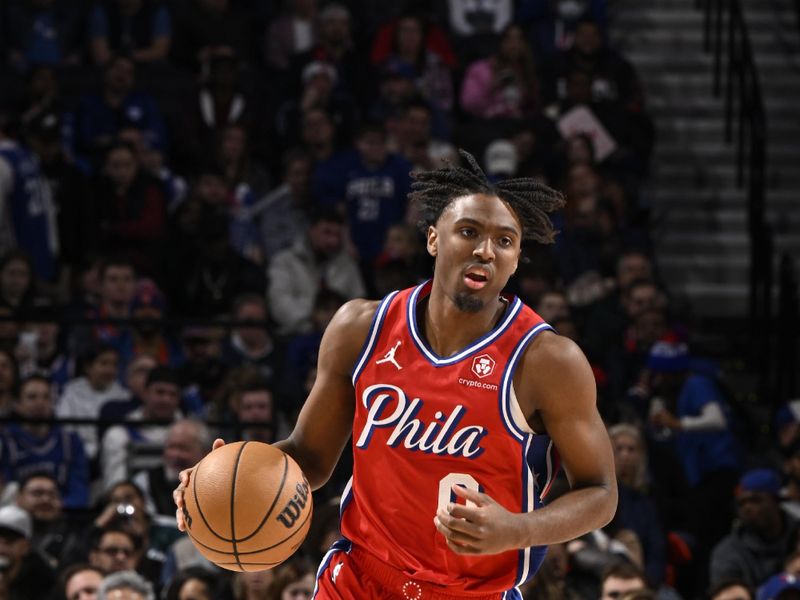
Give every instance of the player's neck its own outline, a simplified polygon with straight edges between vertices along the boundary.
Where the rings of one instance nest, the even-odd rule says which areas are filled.
[[[496,301],[490,302],[480,310],[475,312],[468,312],[458,309],[454,302],[443,294],[437,294],[433,289],[431,294],[419,302],[417,309],[417,321],[430,348],[440,356],[445,357],[454,355],[493,329],[505,313],[508,303],[502,298],[498,297]]]

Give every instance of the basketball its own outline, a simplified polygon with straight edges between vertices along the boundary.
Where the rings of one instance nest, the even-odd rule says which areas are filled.
[[[196,467],[184,494],[186,530],[195,546],[203,556],[220,567],[235,571],[260,571],[275,567],[292,555],[304,540],[309,529],[313,507],[310,487],[300,468],[292,458],[277,448],[261,442],[238,442],[225,445],[207,455]]]

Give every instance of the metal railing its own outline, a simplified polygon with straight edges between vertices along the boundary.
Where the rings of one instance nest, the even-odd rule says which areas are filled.
[[[697,0],[704,13],[704,49],[713,54],[713,93],[718,97],[724,94],[725,136],[727,142],[736,144],[736,170],[737,186],[747,188],[748,216],[748,228],[750,240],[749,315],[752,328],[753,350],[758,369],[762,377],[762,391],[766,385],[770,367],[771,343],[773,268],[773,234],[765,214],[766,119],[758,74],[740,0]]]

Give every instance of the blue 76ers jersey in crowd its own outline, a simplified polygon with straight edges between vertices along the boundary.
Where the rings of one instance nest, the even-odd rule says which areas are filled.
[[[430,292],[431,283],[391,294],[380,303],[364,348],[352,375],[357,399],[353,431],[354,475],[342,498],[342,534],[354,544],[414,579],[446,587],[447,593],[503,593],[531,578],[543,560],[545,547],[526,548],[487,556],[464,556],[452,552],[432,521],[439,507],[458,500],[451,490],[454,483],[486,493],[511,512],[529,512],[539,507],[557,468],[557,455],[549,437],[532,432],[519,407],[512,385],[514,372],[528,344],[549,325],[517,298],[509,298],[506,312],[494,329],[452,357],[437,356],[422,338],[416,322],[416,304]]]

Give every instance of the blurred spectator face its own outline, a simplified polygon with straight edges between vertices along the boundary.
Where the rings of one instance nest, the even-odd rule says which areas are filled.
[[[23,385],[20,391],[17,409],[21,416],[29,418],[39,418],[44,419],[53,417],[54,404],[50,385],[40,380],[35,379],[27,382]]]
[[[138,172],[138,161],[136,155],[131,149],[124,147],[117,147],[110,151],[106,158],[105,167],[105,172],[116,189],[123,192],[130,188]]]
[[[518,131],[513,134],[510,139],[515,148],[519,162],[522,163],[534,154],[536,147],[537,139],[536,132],[530,128],[526,128]]]
[[[343,236],[343,227],[341,223],[326,221],[320,221],[310,227],[308,231],[312,249],[321,256],[327,258],[331,257],[338,253],[342,248]]]
[[[646,585],[644,581],[638,578],[627,579],[611,576],[606,579],[602,584],[601,595],[601,600],[619,600],[627,593],[646,589]]]
[[[314,89],[316,101],[315,106],[325,106],[329,100],[335,84],[335,80],[327,70],[323,69],[315,73],[304,82],[304,90]]]
[[[507,29],[501,40],[499,52],[504,59],[511,61],[517,61],[521,59],[525,53],[527,46],[522,29],[516,26],[512,26]]]
[[[628,315],[631,319],[635,320],[648,309],[658,306],[658,290],[654,284],[646,283],[629,288],[623,299],[623,305]]]
[[[133,88],[135,76],[135,68],[134,64],[130,59],[123,57],[116,57],[110,62],[105,75],[105,86],[107,91],[116,95],[127,95]]]
[[[384,246],[384,252],[392,259],[397,259],[407,261],[412,260],[419,250],[419,245],[416,238],[416,233],[413,227],[403,224],[396,224],[389,228]]]
[[[620,481],[630,486],[635,486],[639,475],[643,458],[643,453],[638,439],[635,437],[626,433],[617,433],[612,440],[615,461],[616,473]]]
[[[590,142],[584,136],[572,136],[567,142],[566,154],[567,162],[571,165],[593,165],[593,154]]]
[[[222,160],[227,163],[237,163],[245,158],[247,146],[247,139],[245,130],[238,126],[231,126],[225,129],[221,143],[221,148],[220,148]]]
[[[313,146],[326,145],[332,143],[334,136],[334,129],[330,118],[324,111],[317,109],[312,109],[305,112],[303,118],[303,139],[306,144]]]
[[[58,87],[57,82],[53,68],[46,66],[39,66],[34,71],[29,82],[29,91],[33,99],[38,99],[53,95],[57,92]]]
[[[408,143],[412,144],[421,142],[426,144],[430,138],[431,118],[430,112],[424,108],[419,106],[413,106],[406,111],[404,122],[405,133]]]
[[[561,292],[551,291],[543,294],[536,306],[536,311],[546,322],[551,322],[557,319],[565,318],[569,318],[569,307],[566,298]]]
[[[381,82],[380,89],[381,97],[385,99],[389,104],[396,106],[413,96],[415,92],[415,83],[410,79],[398,74],[384,76]]]
[[[237,410],[237,415],[240,422],[245,423],[271,422],[273,418],[273,399],[271,393],[266,390],[257,390],[243,393],[239,400]]]
[[[8,572],[15,572],[24,558],[30,550],[30,544],[29,540],[15,532],[4,529],[0,529],[0,558],[6,559],[8,563]],[[7,572],[4,576],[8,577]]]
[[[15,383],[15,377],[14,364],[8,354],[4,351],[0,351],[0,394],[10,393]]]
[[[97,547],[92,550],[89,555],[89,561],[90,565],[99,569],[106,574],[127,570],[134,570],[136,566],[136,551],[133,541],[130,536],[118,531],[108,531],[101,537]]]
[[[571,229],[577,231],[592,232],[601,231],[602,222],[600,218],[600,213],[596,196],[584,196],[582,197],[575,197],[573,203],[573,209],[570,214],[570,221]]]
[[[748,589],[741,585],[734,584],[719,591],[711,597],[711,600],[753,600],[752,595]]]
[[[0,285],[4,297],[17,300],[21,298],[31,285],[32,277],[30,268],[27,262],[21,258],[14,258],[7,261],[0,273]]]
[[[173,418],[174,414],[178,407],[180,399],[180,391],[177,385],[171,383],[156,381],[147,386],[143,398],[144,409],[150,419],[169,420]]]
[[[579,54],[587,57],[594,56],[601,48],[603,43],[601,31],[597,25],[593,23],[581,22],[575,30],[574,46]]]
[[[281,600],[287,600],[310,599],[313,594],[315,586],[315,579],[313,573],[308,573],[302,577],[302,578],[287,585],[283,591],[281,596]]]
[[[320,38],[324,43],[334,46],[342,46],[347,44],[350,39],[350,17],[345,13],[346,9],[340,10],[328,11],[326,16],[321,20],[320,34]]]
[[[111,304],[120,304],[129,305],[133,298],[135,290],[135,277],[133,269],[129,266],[123,265],[109,265],[103,272],[101,283],[101,293],[104,301]]]
[[[56,346],[58,341],[58,337],[60,333],[60,325],[56,322],[41,322],[34,325],[33,328],[36,336],[37,348],[40,352],[45,352]]]
[[[133,395],[138,398],[142,398],[145,392],[147,376],[151,370],[157,366],[157,361],[152,357],[148,355],[140,355],[129,364],[126,375],[126,385]]]
[[[247,347],[257,347],[261,346],[266,342],[267,336],[266,325],[255,325],[235,328],[235,332],[241,339]],[[266,320],[268,316],[265,305],[256,302],[245,302],[238,310],[234,316],[235,320],[246,321],[257,321],[262,322]]]
[[[662,309],[652,308],[654,309],[646,309],[634,320],[634,332],[637,343],[641,349],[648,349],[657,341],[663,338],[668,331],[666,315]]]
[[[266,570],[264,571],[258,571],[237,573],[235,577],[243,582],[249,596],[255,598],[264,597],[268,597],[268,590],[274,579],[274,570]]]
[[[304,158],[293,159],[287,166],[285,173],[285,181],[289,186],[293,197],[298,198],[304,197],[308,194],[311,169],[310,162]]]
[[[568,197],[572,200],[583,197],[596,195],[599,189],[600,181],[599,177],[593,167],[586,165],[576,165],[569,169],[566,187]]]
[[[17,499],[17,504],[31,515],[35,521],[55,521],[61,514],[62,504],[60,492],[57,483],[48,477],[31,477],[20,490]]]
[[[619,260],[617,267],[617,284],[620,289],[624,289],[637,279],[650,279],[652,276],[652,263],[645,255],[636,253],[630,253],[622,256]]]
[[[800,555],[796,552],[785,562],[784,572],[792,575],[796,576],[800,575]]]
[[[210,330],[206,329],[197,328],[188,330],[184,333],[183,338],[186,356],[188,362],[199,363],[205,362],[219,355],[220,349],[219,343],[215,336]]]
[[[221,176],[215,173],[205,173],[200,175],[195,185],[195,193],[198,198],[207,205],[214,206],[223,206],[227,204],[229,199],[228,189],[224,180]]]
[[[186,421],[180,421],[170,428],[166,441],[163,456],[165,467],[177,476],[179,472],[196,464],[203,458],[205,452],[197,425]]]
[[[91,386],[97,390],[103,390],[109,387],[115,381],[119,366],[119,358],[117,352],[113,351],[108,351],[101,354],[95,358],[92,362],[87,365],[86,376]]]
[[[773,523],[780,520],[780,508],[776,498],[765,492],[744,491],[739,494],[736,499],[737,507],[737,513],[743,526],[755,532],[764,531],[769,531]]]
[[[0,322],[0,348],[6,349],[12,352],[17,346],[20,329],[20,325],[18,321],[12,320],[4,320]],[[10,307],[4,306],[0,306],[0,316],[7,317],[14,317],[14,311]]]
[[[560,317],[549,322],[560,335],[576,342],[579,343],[580,339],[580,334],[576,324],[570,317]]]
[[[207,584],[203,580],[192,578],[183,583],[178,594],[177,600],[212,600],[213,595]]]
[[[397,53],[401,55],[415,55],[420,52],[423,42],[423,30],[422,25],[418,19],[411,17],[401,18],[397,25],[396,35]]]
[[[65,600],[97,600],[99,588],[102,582],[102,575],[93,569],[86,569],[74,573],[67,581],[65,587]]]
[[[590,78],[585,73],[578,71],[572,71],[567,76],[566,94],[569,101],[574,104],[590,104],[592,99],[591,82]]]
[[[356,146],[363,161],[370,167],[376,167],[381,165],[385,162],[387,154],[386,139],[384,134],[376,131],[368,131],[359,136],[356,142]]]

